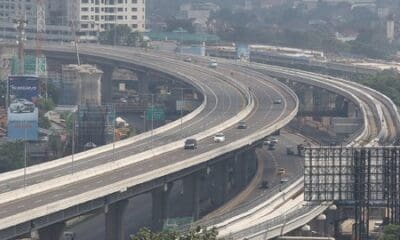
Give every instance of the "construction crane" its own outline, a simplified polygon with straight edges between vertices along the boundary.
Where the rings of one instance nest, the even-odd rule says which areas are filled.
[[[19,74],[22,75],[23,75],[25,71],[24,66],[24,49],[26,38],[25,34],[25,30],[27,25],[27,22],[26,17],[24,17],[20,16],[13,20],[17,33],[17,38],[18,52],[19,70]]]
[[[46,32],[46,5],[45,0],[36,0],[36,56],[36,60],[35,71],[40,80],[40,90],[41,94],[45,96],[47,99],[47,83],[46,58],[43,56],[42,51],[42,46],[43,36]]]

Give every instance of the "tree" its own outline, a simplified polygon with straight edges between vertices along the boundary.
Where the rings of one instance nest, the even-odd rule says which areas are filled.
[[[365,78],[359,79],[358,80],[360,83],[370,87],[376,90],[381,92],[389,97],[396,105],[400,106],[400,77],[396,71],[386,70],[379,73],[375,76],[370,76]]]
[[[142,40],[140,33],[136,32],[132,32],[132,30],[129,26],[125,25],[117,25],[106,31],[100,33],[99,38],[100,43],[113,45],[115,43],[116,45],[125,46],[138,46],[141,44]]]
[[[45,112],[52,110],[55,108],[55,105],[52,99],[50,98],[44,99],[46,98],[42,98],[40,99],[39,99],[38,103],[38,107],[40,111]]]
[[[194,229],[187,233],[183,234],[173,231],[164,231],[159,233],[155,233],[150,230],[146,228],[144,228],[140,229],[138,233],[135,235],[131,235],[131,240],[216,240],[217,238],[218,233],[216,229],[214,228],[210,230],[207,230],[206,228],[196,227],[198,228]]]
[[[393,225],[391,224],[384,227],[384,235],[379,239],[382,240],[396,240],[400,239],[400,225]]]
[[[0,146],[0,172],[4,172],[13,170],[18,169],[23,167],[24,151],[24,144],[21,140],[17,142],[7,142],[1,145]]]
[[[181,19],[171,18],[167,20],[166,19],[167,28],[166,30],[170,32],[180,29],[183,29],[190,33],[194,33],[195,31],[195,29],[193,25],[193,19],[188,19],[190,20],[185,19]]]

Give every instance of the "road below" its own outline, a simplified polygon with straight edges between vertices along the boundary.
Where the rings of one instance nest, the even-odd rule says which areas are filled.
[[[266,146],[265,146],[257,151],[257,157],[264,161],[264,168],[263,175],[270,183],[271,188],[279,184],[279,179],[276,174],[276,168],[286,168],[288,176],[296,175],[302,172],[302,168],[303,162],[302,157],[294,156],[288,156],[286,153],[286,146],[296,145],[304,142],[304,138],[298,135],[290,133],[283,130],[281,136],[277,136],[278,142],[275,150],[268,150]],[[142,227],[151,227],[151,194],[142,194],[130,200],[126,215],[124,221],[127,236],[138,231]],[[76,233],[76,240],[104,240],[105,228],[104,230],[105,218],[105,214],[99,214],[83,221],[82,223],[73,226],[67,231],[72,231]],[[181,191],[181,185],[179,181],[174,184],[169,200],[170,212],[170,216],[179,216],[179,204],[173,204],[179,202],[180,198],[182,198]],[[261,184],[259,184],[256,190],[252,192],[248,200],[256,196],[266,189],[261,189]]]

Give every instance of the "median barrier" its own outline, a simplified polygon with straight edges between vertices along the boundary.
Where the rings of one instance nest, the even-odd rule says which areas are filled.
[[[159,177],[174,173],[178,169],[183,169],[191,167],[210,160],[236,149],[249,145],[263,137],[281,128],[289,122],[295,115],[298,109],[295,109],[292,113],[287,116],[281,121],[273,126],[267,127],[261,131],[250,136],[236,141],[183,161],[168,165],[164,167],[133,177],[105,186],[77,195],[35,208],[0,220],[0,229],[4,229],[18,224],[24,222],[27,218],[32,219],[47,215],[87,201],[108,195],[121,189],[125,189],[138,184],[146,182]],[[116,161],[117,169],[132,163],[127,164],[122,161]],[[96,173],[96,175],[106,167],[110,168],[112,165],[102,166]],[[182,147],[182,143],[180,143],[180,147]],[[69,176],[75,178],[77,176]],[[92,168],[91,171],[95,171]]]
[[[47,181],[27,186],[27,187],[7,192],[0,194],[0,204],[10,201],[29,196],[58,187],[69,184],[102,174],[130,165],[173,150],[183,147],[182,139],[174,142],[128,157],[111,162],[103,164],[102,165],[76,172],[73,174],[69,174],[59,177],[51,179]],[[238,114],[232,118],[218,125],[200,133],[196,134],[192,137],[200,140],[218,132],[235,124],[250,114],[254,107],[254,101],[250,101],[250,103]],[[113,158],[111,154],[109,158]]]

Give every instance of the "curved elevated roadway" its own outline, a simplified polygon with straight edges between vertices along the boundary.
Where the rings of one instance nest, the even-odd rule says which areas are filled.
[[[16,226],[79,204],[130,188],[206,162],[223,154],[256,142],[288,123],[297,114],[298,100],[292,91],[282,84],[266,76],[255,77],[235,71],[235,67],[231,67],[231,71],[235,72],[234,77],[197,65],[184,63],[178,59],[160,54],[88,46],[81,50],[81,55],[128,65],[140,66],[162,72],[183,80],[193,85],[204,94],[204,102],[200,108],[186,117],[181,133],[178,121],[155,131],[151,134],[147,133],[115,144],[115,156],[111,144],[75,156],[73,171],[70,157],[28,168],[25,189],[23,185],[23,169],[0,175],[0,230],[0,239],[7,239],[18,234]],[[73,48],[57,46],[46,46],[45,53],[74,56]],[[182,137],[194,137],[200,140],[197,151],[184,151]],[[209,136],[223,130],[228,140],[222,144],[214,144]],[[247,121],[249,128],[245,130],[237,130],[232,126],[243,118]],[[281,97],[285,101],[280,105],[272,105],[272,98]]]
[[[270,239],[281,235],[300,227],[313,219],[323,212],[329,207],[330,203],[326,203],[318,206],[309,206],[303,200],[303,179],[300,177],[282,191],[272,190],[272,194],[266,194],[236,209],[231,213],[219,216],[213,219],[209,219],[200,223],[217,226],[220,231],[220,236],[228,236],[234,239]],[[239,66],[253,69],[277,78],[290,79],[290,80],[324,88],[343,96],[350,100],[360,108],[364,121],[363,127],[352,136],[349,140],[348,145],[355,145],[376,146],[380,144],[391,144],[399,137],[400,118],[396,105],[389,98],[374,90],[356,83],[324,75],[280,67],[257,64],[246,65],[238,64]]]

